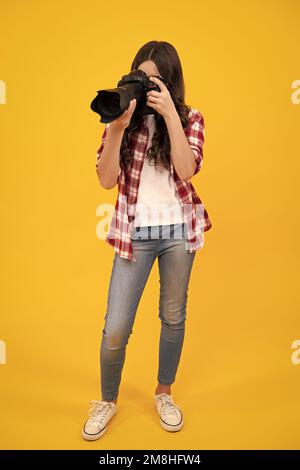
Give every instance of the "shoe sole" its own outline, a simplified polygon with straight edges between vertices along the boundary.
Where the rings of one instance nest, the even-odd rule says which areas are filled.
[[[160,423],[163,428],[168,431],[173,432],[181,430],[184,424],[184,420],[181,412],[181,418],[182,416],[181,422],[177,425],[170,425],[166,423],[160,418]],[[155,404],[155,408],[158,413],[158,411],[156,405]]]
[[[173,432],[181,430],[183,426],[184,423],[183,419],[180,424],[176,425],[169,425],[160,419],[160,423],[163,428],[168,431]]]
[[[82,437],[86,440],[93,441],[99,439],[107,430],[107,426],[101,430],[100,433],[96,434],[89,434],[82,430]]]
[[[111,417],[109,421],[106,425],[99,433],[95,434],[89,434],[84,431],[84,427],[82,430],[82,437],[86,440],[93,441],[98,439],[104,435],[107,430],[108,424],[112,419],[115,415],[117,413],[114,413]]]

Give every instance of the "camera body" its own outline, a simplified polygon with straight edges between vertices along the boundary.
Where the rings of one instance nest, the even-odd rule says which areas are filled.
[[[105,123],[111,122],[119,117],[128,107],[132,99],[136,98],[136,107],[131,119],[130,128],[135,127],[138,122],[143,115],[152,114],[157,114],[157,112],[152,108],[146,105],[147,97],[147,93],[152,90],[160,92],[158,85],[150,80],[146,73],[141,70],[135,69],[128,74],[123,76],[117,85],[117,88],[101,90],[97,90],[97,95],[91,103],[90,107],[92,110],[100,115],[100,122]],[[168,86],[167,82],[162,76],[157,77]]]

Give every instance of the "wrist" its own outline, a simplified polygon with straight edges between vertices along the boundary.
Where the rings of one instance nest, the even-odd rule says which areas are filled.
[[[164,117],[167,125],[170,122],[174,122],[174,120],[179,119],[180,121],[180,118],[175,107],[173,107],[175,108],[168,113]]]
[[[108,129],[108,131],[115,136],[120,135],[122,135],[124,133],[125,129],[122,125],[121,127],[118,123],[115,123],[115,121],[112,121]]]

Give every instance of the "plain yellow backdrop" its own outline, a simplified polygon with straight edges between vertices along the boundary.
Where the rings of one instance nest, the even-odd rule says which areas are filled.
[[[54,1],[1,2],[1,30],[0,79],[6,84],[6,102],[0,106],[1,198],[1,315],[0,338],[6,345],[6,364],[0,365],[0,446],[4,449],[172,449],[299,448],[299,408],[300,364],[292,362],[292,343],[300,337],[299,304],[299,146],[300,102],[292,99],[294,82],[300,79],[300,3],[294,0],[148,2]],[[115,204],[117,188],[107,191],[100,187],[95,170],[96,154],[104,127],[89,107],[98,89],[115,88],[120,77],[129,72],[132,60],[140,47],[151,39],[172,42],[181,57],[186,87],[186,102],[203,113],[206,129],[203,167],[192,181],[209,214],[213,227],[205,236],[204,248],[197,252],[190,282],[185,340],[179,370],[171,394],[184,411],[185,427],[178,433],[169,433],[162,429],[154,406],[160,325],[158,317],[159,283],[157,261],[153,268],[138,309],[135,325],[128,346],[120,391],[119,410],[105,436],[96,442],[86,442],[80,437],[91,399],[100,399],[99,350],[114,250],[95,234],[100,219],[95,212],[100,203]]]

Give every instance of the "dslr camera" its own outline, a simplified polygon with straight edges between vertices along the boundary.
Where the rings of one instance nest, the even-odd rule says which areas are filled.
[[[136,98],[136,107],[131,119],[129,127],[132,128],[136,127],[141,117],[148,114],[157,114],[157,112],[152,108],[146,105],[147,97],[147,92],[154,90],[160,92],[158,85],[150,80],[146,73],[141,70],[135,69],[128,74],[123,76],[121,80],[117,83],[117,88],[100,90],[97,91],[97,95],[89,105],[92,110],[100,115],[100,122],[105,123],[109,123],[118,118],[128,107],[132,99]],[[157,76],[169,88],[169,82],[161,76]]]

